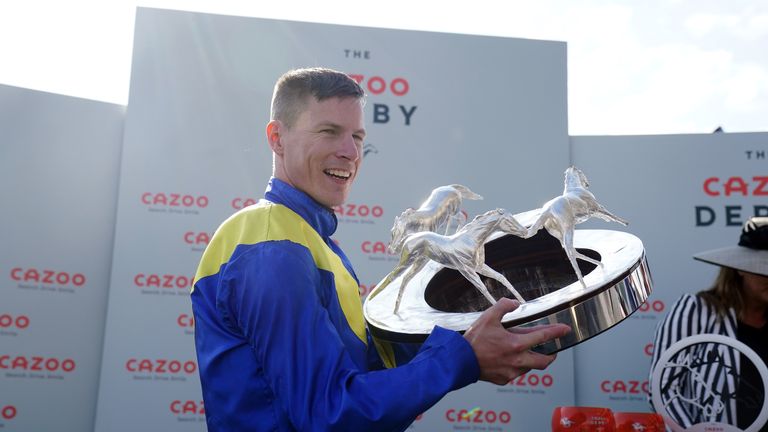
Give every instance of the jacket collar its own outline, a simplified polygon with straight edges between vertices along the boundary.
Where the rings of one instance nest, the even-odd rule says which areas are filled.
[[[265,192],[265,197],[268,201],[278,204],[284,205],[298,214],[323,237],[329,237],[335,232],[338,222],[334,211],[324,206],[313,199],[305,193],[293,187],[287,183],[272,176],[270,179]]]

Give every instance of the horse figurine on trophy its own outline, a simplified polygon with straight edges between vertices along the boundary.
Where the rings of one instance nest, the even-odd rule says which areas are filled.
[[[477,216],[453,235],[447,236],[428,231],[419,232],[408,235],[402,243],[400,262],[379,285],[381,290],[404,273],[395,304],[394,314],[397,314],[404,290],[413,276],[417,273],[431,260],[458,271],[476,287],[491,304],[495,305],[496,301],[483,283],[478,274],[497,280],[505,286],[521,303],[526,302],[504,276],[485,264],[485,252],[484,245],[487,238],[495,232],[500,231],[522,237],[527,234],[527,230],[509,213],[502,209],[496,209]]]
[[[609,222],[613,221],[626,226],[628,222],[610,212],[597,201],[592,193],[586,189],[590,186],[588,180],[582,171],[572,165],[565,171],[564,190],[562,195],[551,200],[543,205],[541,214],[529,228],[525,237],[529,238],[536,234],[542,227],[546,229],[548,233],[559,240],[582,286],[587,289],[582,274],[576,262],[576,257],[602,267],[602,263],[578,252],[573,246],[574,226],[593,217],[597,217]]]
[[[448,235],[452,221],[456,223],[457,232],[466,221],[466,216],[460,211],[462,199],[481,200],[482,196],[478,195],[463,185],[453,184],[454,185],[443,186],[433,189],[427,200],[422,203],[418,209],[408,208],[400,215],[395,218],[395,222],[391,232],[391,239],[389,248],[392,253],[399,253],[405,239],[410,234],[423,231],[431,231],[436,232],[444,227],[443,235]]]

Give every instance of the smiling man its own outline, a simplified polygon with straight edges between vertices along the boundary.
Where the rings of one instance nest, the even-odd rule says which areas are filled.
[[[203,255],[196,274],[192,296],[195,319],[195,339],[208,431],[292,431],[296,430],[383,431],[402,430],[447,393],[481,379],[502,385],[533,368],[545,369],[555,358],[531,352],[529,348],[570,331],[565,325],[543,326],[519,332],[508,331],[499,324],[502,316],[518,307],[518,303],[504,298],[484,313],[464,335],[437,326],[417,352],[406,356],[372,340],[364,322],[356,275],[344,252],[330,239],[338,224],[332,206],[344,204],[360,168],[365,130],[363,119],[364,92],[356,82],[341,72],[315,68],[290,71],[278,79],[272,101],[272,117],[265,132],[273,155],[273,175],[266,190],[265,199],[234,214],[218,228]]]
[[[361,100],[355,97],[333,97],[320,100],[314,97],[304,101],[305,109],[296,118],[281,115],[279,111],[281,105],[290,102],[277,101],[273,118],[267,126],[267,137],[274,154],[274,177],[304,192],[316,201],[328,208],[345,203],[362,160],[362,149],[365,132]]]

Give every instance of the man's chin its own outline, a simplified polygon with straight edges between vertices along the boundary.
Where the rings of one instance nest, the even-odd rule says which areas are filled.
[[[331,207],[340,206],[341,206],[348,202],[348,199],[349,193],[347,192],[339,196],[338,195],[329,201],[336,203]]]
[[[327,207],[332,208],[342,206],[346,201],[346,199],[338,201],[331,201],[335,204],[331,204],[330,206]]]
[[[324,196],[320,198],[322,199],[315,198],[319,203],[329,208],[340,206],[347,202],[349,194],[348,188],[346,191],[335,191]]]
[[[320,201],[318,200],[319,203],[328,208],[332,209],[335,207],[342,206],[346,201],[346,197],[343,199],[329,199]]]

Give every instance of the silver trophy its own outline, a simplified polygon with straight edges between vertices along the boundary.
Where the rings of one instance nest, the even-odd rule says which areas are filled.
[[[540,210],[540,214],[528,231],[526,237],[532,237],[541,227],[545,228],[549,234],[559,240],[582,286],[586,289],[582,274],[576,261],[576,257],[601,267],[601,262],[579,252],[573,247],[573,240],[575,225],[583,222],[593,217],[598,217],[609,222],[614,221],[626,226],[628,222],[614,215],[599,204],[592,193],[587,190],[589,184],[587,179],[581,170],[572,166],[565,171],[565,184],[563,194],[547,202]]]
[[[397,314],[404,290],[413,276],[423,269],[430,260],[457,271],[474,285],[491,304],[496,302],[477,274],[491,278],[503,284],[515,298],[524,303],[524,300],[503,275],[495,271],[485,263],[484,243],[491,234],[499,231],[519,236],[524,236],[528,232],[512,215],[501,209],[495,209],[478,216],[450,237],[429,231],[417,232],[406,236],[399,244],[401,255],[398,265],[379,285],[382,291],[393,280],[404,274],[400,284],[393,314]]]
[[[577,344],[613,326],[634,312],[647,298],[651,291],[651,280],[642,243],[637,237],[624,232],[601,230],[574,230],[575,225],[593,217],[626,224],[624,220],[608,212],[587,189],[586,176],[574,166],[565,172],[565,188],[563,194],[547,202],[542,208],[514,215],[502,209],[492,210],[478,216],[453,234],[445,236],[445,226],[440,224],[425,225],[420,231],[399,230],[406,225],[396,220],[393,230],[393,249],[400,252],[400,262],[375,288],[364,304],[364,314],[373,334],[379,338],[396,342],[422,342],[436,325],[463,332],[491,305],[502,297],[511,297],[521,302],[520,307],[501,318],[506,328],[558,323],[569,324],[574,331],[563,337],[534,348],[538,352],[553,353]],[[454,208],[452,214],[458,214],[459,210]]]
[[[426,231],[436,232],[443,229],[443,234],[447,236],[452,224],[456,225],[455,232],[466,222],[466,216],[460,212],[463,199],[481,200],[482,196],[476,194],[463,185],[453,184],[454,185],[443,186],[433,189],[426,201],[416,209],[410,208],[405,210],[400,216],[396,217],[394,225],[391,231],[391,240],[389,246],[390,252],[399,253],[404,241],[409,234]]]

